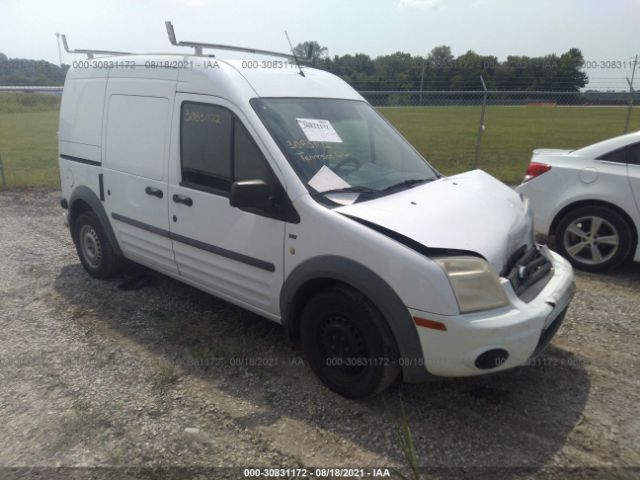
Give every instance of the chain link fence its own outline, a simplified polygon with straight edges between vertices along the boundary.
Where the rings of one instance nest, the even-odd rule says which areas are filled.
[[[480,168],[513,185],[521,180],[533,150],[537,148],[557,148],[574,149],[630,131],[640,130],[640,92],[609,92],[597,91],[575,92],[547,91],[414,91],[392,90],[379,91],[363,90],[361,94],[386,117],[437,168],[445,174],[453,174],[475,168]],[[57,165],[55,161],[57,118],[61,87],[0,87],[0,154],[4,163],[4,171],[9,187],[57,183]]]
[[[475,90],[471,91],[467,90],[452,91],[448,90],[420,91],[384,90],[386,91],[362,90],[358,92],[374,106],[437,106],[460,105],[482,105],[485,93],[487,93],[487,105],[580,105],[584,106],[595,105],[613,106],[618,105],[628,106],[631,94],[627,92],[620,92],[589,91],[581,92],[553,91],[523,91]],[[640,101],[640,91],[635,91],[632,98],[636,104]]]
[[[362,90],[360,94],[384,114],[432,164],[448,175],[476,167],[483,169],[509,183],[518,183],[522,177],[534,148],[555,148],[574,149],[627,132],[640,130],[640,92],[608,92],[596,91],[574,92],[550,91],[497,91],[493,90],[457,91],[380,91]]]

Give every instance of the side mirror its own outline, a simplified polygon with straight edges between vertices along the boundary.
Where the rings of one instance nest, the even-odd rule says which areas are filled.
[[[239,209],[249,211],[267,212],[271,211],[273,205],[271,188],[262,180],[247,180],[234,182],[231,186],[230,193],[230,205]]]

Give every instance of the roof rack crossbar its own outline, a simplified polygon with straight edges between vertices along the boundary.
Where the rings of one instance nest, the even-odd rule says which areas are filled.
[[[93,59],[95,54],[102,55],[131,55],[131,52],[123,52],[103,50],[83,49],[75,49],[73,50],[69,49],[67,41],[65,34],[61,34],[63,45],[66,52],[71,53],[86,54],[88,59]]]
[[[176,39],[175,32],[172,23],[169,21],[165,21],[167,31],[170,43],[175,46],[180,46],[194,48],[196,55],[202,55],[203,48],[209,48],[213,49],[237,51],[248,53],[275,56],[295,60],[295,56],[291,54],[265,50],[243,47],[218,44],[205,43],[201,42],[183,41],[178,42]],[[309,58],[297,58],[301,61],[309,61]]]

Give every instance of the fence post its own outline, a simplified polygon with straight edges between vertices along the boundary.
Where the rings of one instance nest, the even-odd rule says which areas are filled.
[[[426,60],[423,60],[422,70],[421,77],[420,86],[419,105],[422,106],[423,100],[423,87],[425,68],[426,64]]]
[[[634,96],[633,82],[634,80],[635,72],[638,59],[638,55],[637,54],[634,61],[634,65],[630,81],[629,78],[626,78],[627,82],[629,85],[629,101],[627,113],[625,121],[624,134],[628,133],[629,129],[631,115],[633,106]]]
[[[473,169],[477,168],[479,160],[480,152],[480,145],[482,136],[485,129],[485,125],[484,125],[486,106],[488,93],[486,85],[481,74],[480,79],[484,92],[483,96],[483,100],[481,112],[480,123],[477,135],[475,150],[475,155],[473,165],[472,164]]]
[[[2,187],[5,191],[7,189],[7,185],[5,175],[1,154],[0,156],[0,177],[2,185]]]

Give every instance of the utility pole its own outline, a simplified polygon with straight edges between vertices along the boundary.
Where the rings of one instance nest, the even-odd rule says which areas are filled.
[[[56,32],[55,34],[57,38],[57,42],[59,57],[59,66],[62,67],[62,56],[60,42],[60,33],[58,33]]]
[[[629,101],[627,113],[625,121],[624,134],[628,133],[629,129],[631,115],[633,106],[634,98],[634,93],[633,83],[635,75],[636,68],[638,61],[638,55],[636,55],[634,60],[632,74],[630,79],[627,77],[626,79],[629,86]]]
[[[485,116],[487,100],[488,92],[485,82],[482,75],[480,75],[480,79],[482,86],[483,90],[483,94],[481,112],[480,123],[477,135],[474,160],[472,166],[473,169],[477,168],[479,160],[480,154],[480,149],[481,139],[483,134],[485,130]]]

